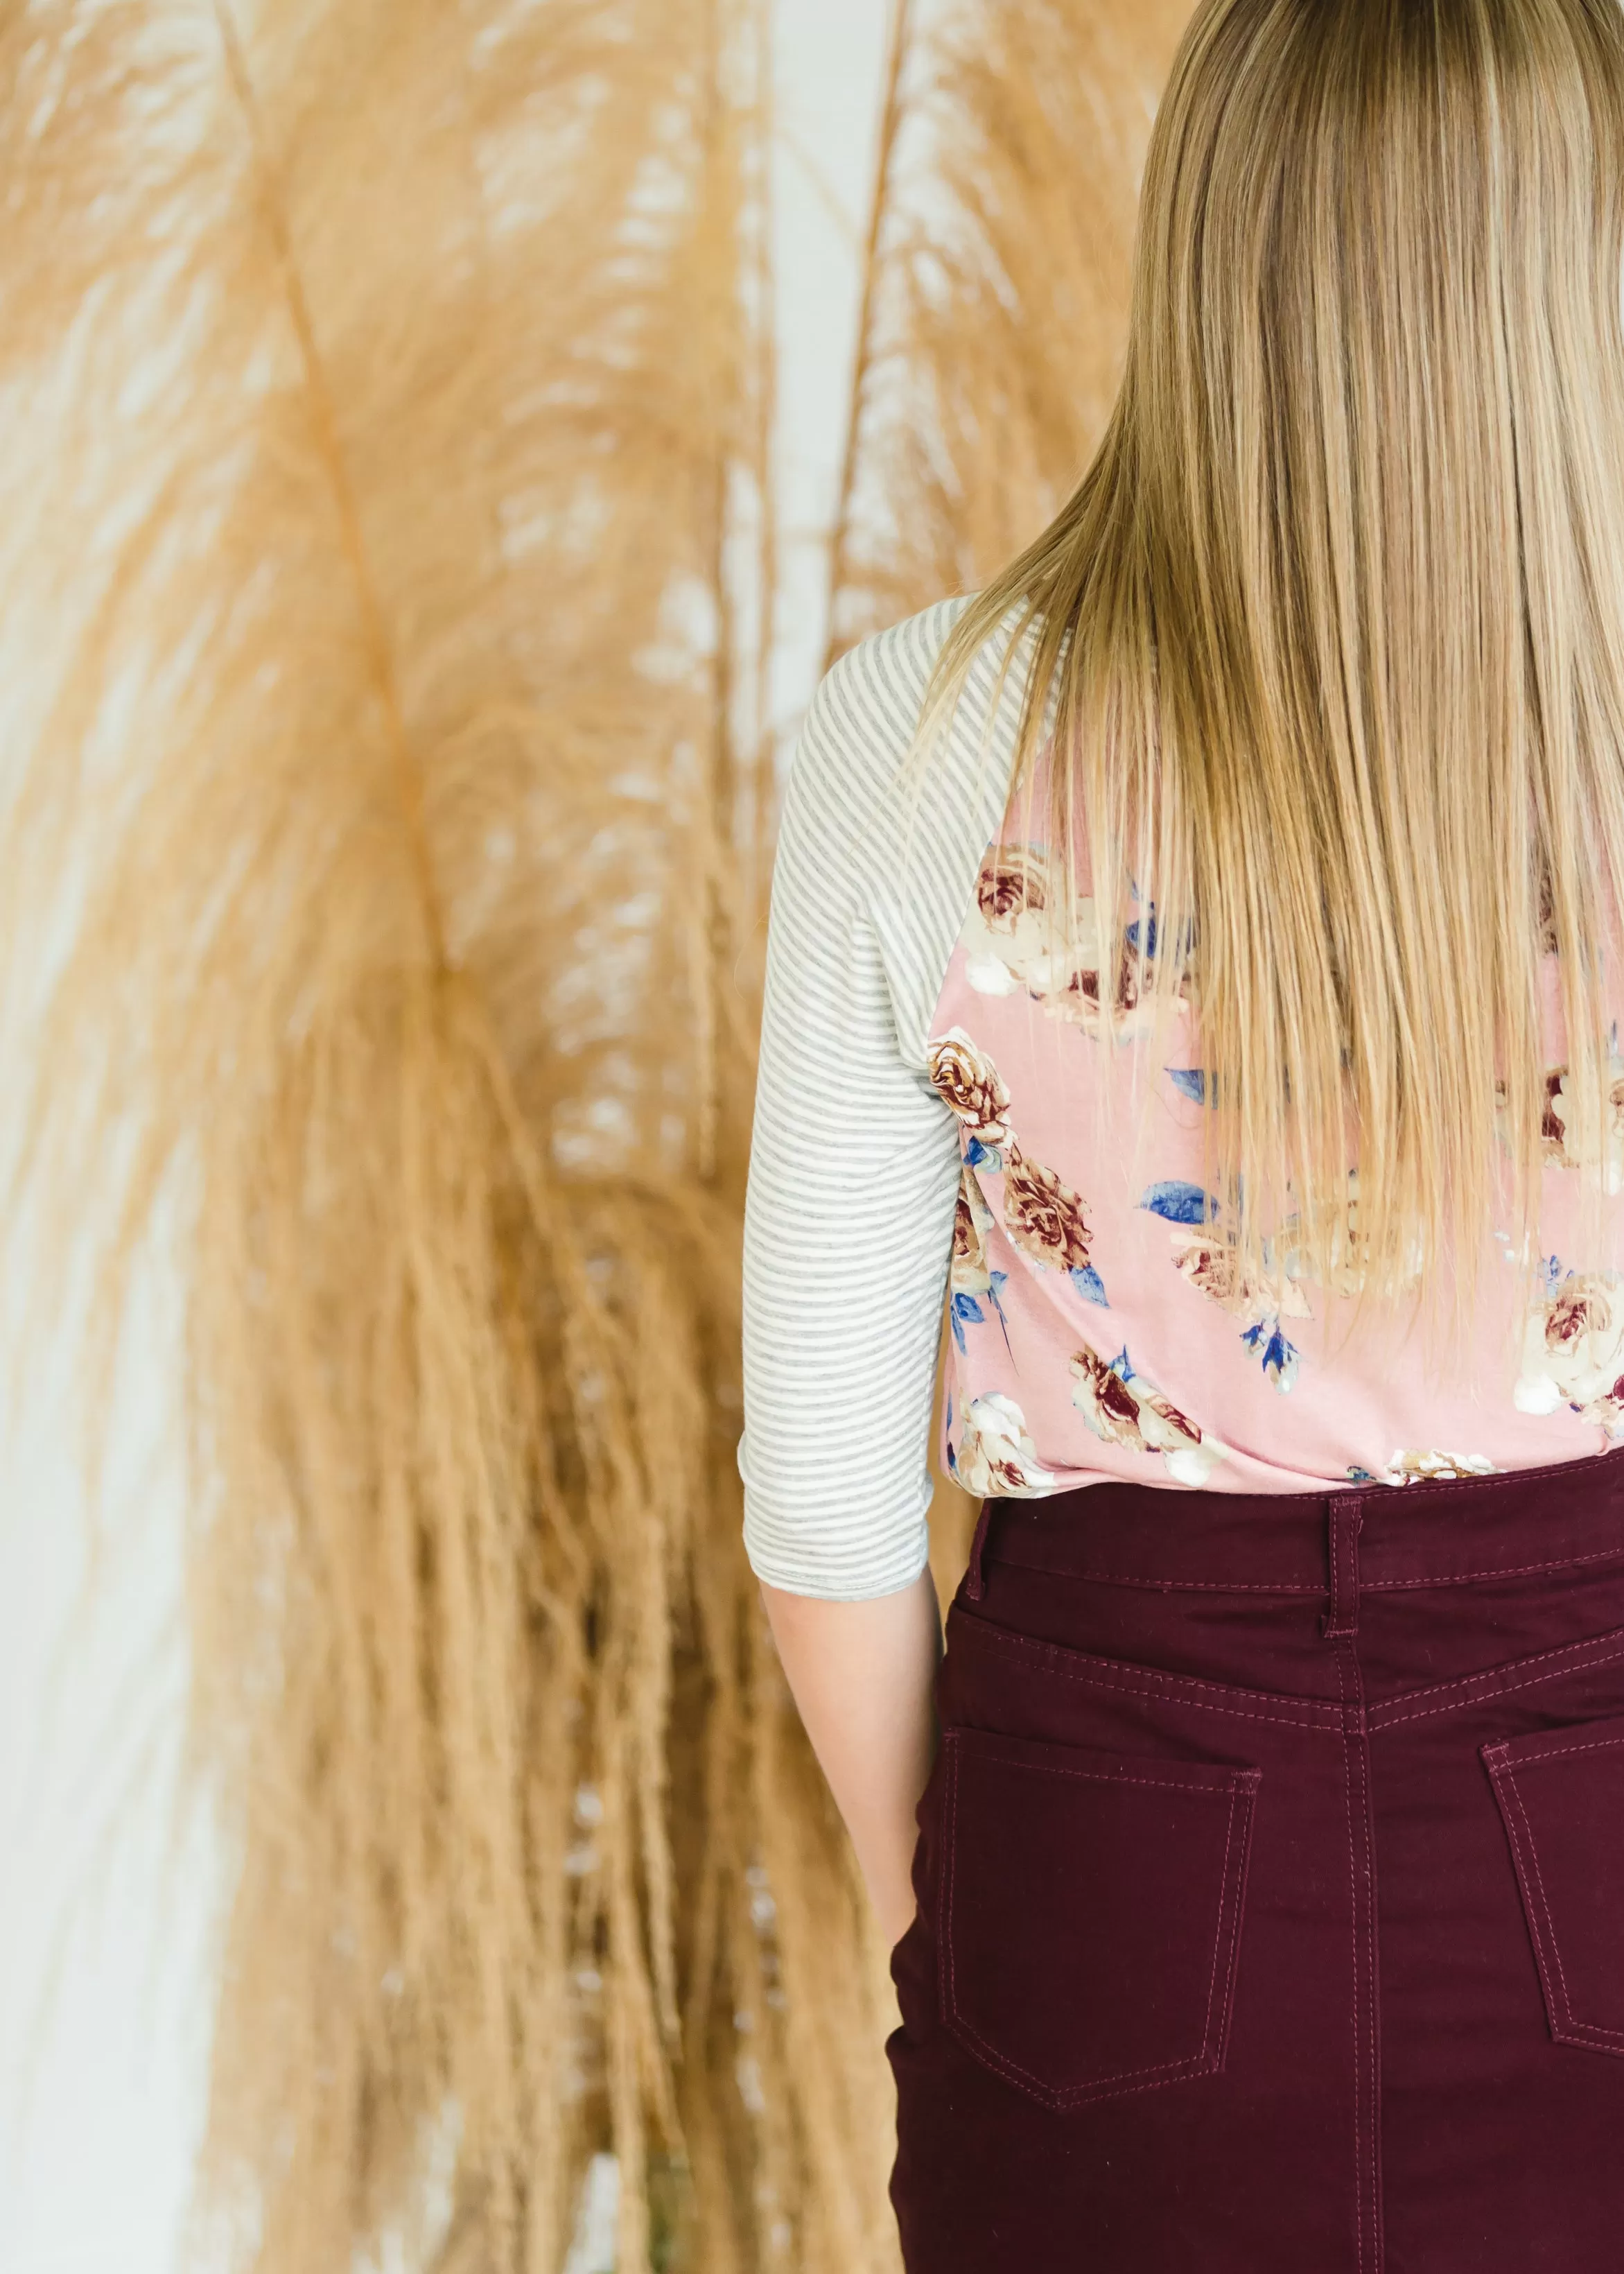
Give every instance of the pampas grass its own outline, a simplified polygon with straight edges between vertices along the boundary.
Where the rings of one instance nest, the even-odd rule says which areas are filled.
[[[442,2274],[554,2274],[590,2153],[620,2159],[619,2268],[872,2274],[894,2267],[885,1969],[846,1842],[796,1722],[739,1545],[737,1270],[771,787],[763,708],[773,614],[766,15],[756,0],[41,0],[0,19],[1,361],[8,503],[0,637],[12,700],[4,884],[10,1018],[33,1035],[13,1207],[96,1276],[86,1425],[103,1409],[134,1272],[177,1274],[185,1318],[196,1764],[213,1796],[232,1873],[199,2219],[212,2249],[263,2274],[336,2274],[390,2248]],[[1179,7],[961,6],[935,50],[898,36],[888,153],[923,89],[951,227],[935,228],[883,167],[836,599],[841,636],[977,576],[1043,521],[1098,423],[1113,361],[1132,167],[1151,77]],[[1099,114],[1080,139],[1063,98],[1090,88]]]
[[[203,2198],[207,2232],[267,2274],[342,2268],[396,2236],[411,2263],[549,2270],[560,2263],[585,2156],[607,2145],[620,2159],[620,2264],[882,2266],[883,2001],[854,1878],[790,1711],[738,1544],[736,1295],[763,807],[759,602],[769,358],[759,284],[762,29],[751,8],[683,0],[451,10],[420,0],[278,1],[242,19],[221,8],[45,5],[9,21],[5,117],[10,659],[46,689],[18,736],[8,833],[11,967],[51,923],[72,943],[49,990],[26,1189],[71,1239],[94,1189],[110,1318],[130,1262],[167,1207],[186,1297],[194,1497],[194,1725],[233,1865]]]
[[[1107,422],[1125,350],[1130,263],[1139,181],[1155,104],[1192,0],[943,0],[907,60],[887,207],[874,250],[874,279],[854,403],[855,449],[836,540],[831,652],[953,591],[974,591],[1043,528],[1079,479]]]

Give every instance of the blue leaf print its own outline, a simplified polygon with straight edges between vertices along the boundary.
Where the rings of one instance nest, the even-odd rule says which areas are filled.
[[[979,1324],[985,1323],[984,1314],[974,1297],[960,1291],[953,1295],[951,1306],[951,1325],[956,1344],[961,1354],[966,1353],[967,1348],[964,1329],[966,1322]]]
[[[1071,1282],[1084,1299],[1102,1307],[1109,1307],[1109,1300],[1103,1284],[1096,1269],[1091,1265],[1082,1268],[1073,1268],[1069,1274]]]
[[[1157,928],[1153,905],[1152,912],[1147,919],[1141,922],[1138,921],[1126,928],[1125,939],[1130,948],[1141,953],[1147,960],[1154,960],[1156,954]]]
[[[1242,1342],[1255,1353],[1261,1350],[1262,1370],[1276,1389],[1283,1394],[1290,1390],[1297,1376],[1300,1353],[1281,1331],[1277,1317],[1259,1321],[1243,1330]]]
[[[988,1169],[994,1173],[1002,1173],[1004,1167],[1001,1150],[986,1148],[978,1138],[972,1136],[968,1141],[965,1154],[966,1162],[972,1170]]]
[[[1205,1103],[1207,1095],[1207,1075],[1203,1070],[1169,1067],[1165,1070],[1176,1088],[1184,1096],[1198,1103]]]
[[[1002,1302],[1002,1291],[1010,1276],[1005,1272],[994,1269],[989,1274],[989,1297],[1000,1324],[1006,1347],[1012,1359],[1013,1352],[1010,1338],[1008,1325]]]
[[[1263,1372],[1282,1394],[1289,1392],[1293,1386],[1298,1372],[1299,1353],[1276,1326],[1268,1341],[1263,1360]]]
[[[1133,1378],[1133,1370],[1125,1344],[1118,1356],[1109,1361],[1110,1369],[1126,1382]]]
[[[1175,1224],[1190,1225],[1215,1221],[1220,1212],[1219,1203],[1196,1184],[1177,1180],[1169,1180],[1152,1185],[1139,1203],[1141,1208]]]
[[[1347,1474],[1349,1481],[1355,1484],[1365,1483],[1372,1483],[1377,1481],[1373,1472],[1354,1464],[1348,1468]]]

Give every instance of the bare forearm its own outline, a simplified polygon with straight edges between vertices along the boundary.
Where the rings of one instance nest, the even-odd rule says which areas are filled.
[[[910,1870],[915,1835],[914,1811],[929,1774],[936,1742],[931,1689],[941,1649],[940,1608],[929,1570],[906,1591],[861,1602],[835,1602],[793,1595],[763,1583],[761,1592],[791,1690],[851,1837],[883,1929],[891,1941],[898,1939],[914,1916]]]

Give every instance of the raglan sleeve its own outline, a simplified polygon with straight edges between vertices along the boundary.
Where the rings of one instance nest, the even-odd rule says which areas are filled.
[[[930,1419],[960,1163],[956,1124],[898,1028],[908,1005],[931,998],[951,946],[929,909],[915,925],[876,912],[890,871],[879,809],[910,742],[915,713],[867,645],[843,659],[820,684],[791,759],[771,895],[762,1038],[744,1230],[742,1473],[746,1554],[759,1577],[792,1593],[841,1600],[876,1597],[908,1586],[928,1561]]]

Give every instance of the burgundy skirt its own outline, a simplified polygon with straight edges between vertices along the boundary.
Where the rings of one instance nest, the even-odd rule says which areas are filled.
[[[902,2019],[889,2044],[899,2101],[893,2193],[908,2274],[1615,2274],[1624,2263],[1624,1449],[1595,1458],[1504,1476],[1280,1498],[1102,1485],[1041,1502],[989,1502],[949,1622],[937,1698],[944,1740],[920,1811],[916,1919],[892,1957]]]

